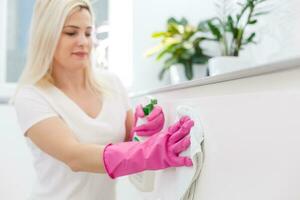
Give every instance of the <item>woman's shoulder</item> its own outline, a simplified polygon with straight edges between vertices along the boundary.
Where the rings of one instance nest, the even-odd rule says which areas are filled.
[[[26,86],[22,86],[17,90],[16,97],[17,98],[24,97],[28,96],[37,95],[38,93],[35,86],[33,85],[24,85]]]
[[[35,100],[35,101],[39,100],[43,100],[44,99],[43,96],[39,90],[37,86],[33,85],[24,85],[26,86],[21,86],[17,91],[13,102],[16,104],[29,101]]]

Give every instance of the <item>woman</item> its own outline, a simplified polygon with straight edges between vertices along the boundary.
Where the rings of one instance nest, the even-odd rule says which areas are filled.
[[[138,117],[144,117],[140,106],[136,108],[135,118],[130,110],[128,98],[122,84],[114,75],[102,73],[95,78],[91,66],[92,38],[91,40],[93,16],[90,3],[86,0],[36,0],[35,8],[32,21],[28,55],[26,66],[20,80],[14,103],[21,129],[25,136],[34,158],[34,164],[37,174],[37,183],[30,199],[43,200],[47,199],[56,200],[79,199],[93,200],[100,199],[111,200],[115,199],[114,184],[114,178],[147,170],[165,169],[169,167],[192,166],[191,158],[180,157],[179,153],[187,149],[190,144],[188,135],[193,123],[188,117],[184,117],[165,131],[158,133],[163,127],[164,121],[163,113],[159,107],[155,108],[145,125],[132,128],[140,135],[147,135],[151,137],[145,142],[130,142],[131,127],[135,124]]]

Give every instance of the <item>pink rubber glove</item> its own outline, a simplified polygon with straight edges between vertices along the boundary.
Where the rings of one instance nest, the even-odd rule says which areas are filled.
[[[135,131],[138,136],[151,136],[161,131],[164,125],[165,120],[164,115],[164,114],[161,107],[159,106],[154,106],[154,108],[152,111],[146,118],[147,123],[143,124],[139,126],[136,126],[137,122],[138,119],[144,117],[144,113],[142,105],[138,105],[136,108],[136,110],[134,116],[134,120],[133,127],[130,136],[131,140]]]
[[[111,178],[114,178],[140,172],[146,170],[157,170],[171,167],[192,166],[192,160],[187,157],[182,157],[178,155],[190,146],[190,136],[187,136],[195,123],[188,117],[183,117],[176,123],[169,127],[167,131],[151,136],[144,142],[126,142],[115,144],[111,144],[106,146],[103,152],[103,160],[106,171]]]

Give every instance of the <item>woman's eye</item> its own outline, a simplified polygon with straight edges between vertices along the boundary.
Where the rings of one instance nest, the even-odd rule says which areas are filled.
[[[67,34],[69,36],[76,36],[77,34],[77,32],[65,32],[65,34]],[[90,37],[91,35],[91,33],[85,33],[85,35],[86,37]]]
[[[64,34],[70,35],[68,36],[72,36],[76,35],[76,32],[67,32]]]

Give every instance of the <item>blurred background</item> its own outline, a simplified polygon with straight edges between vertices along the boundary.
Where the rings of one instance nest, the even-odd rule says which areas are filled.
[[[219,11],[223,9],[225,15],[231,10],[230,6],[239,2],[246,2],[248,1],[226,0],[129,0],[125,1],[109,0],[93,0],[92,2],[96,18],[95,25],[97,32],[96,37],[98,42],[95,53],[95,66],[112,71],[118,75],[130,93],[144,92],[156,88],[164,87],[174,83],[171,74],[171,70],[167,70],[159,80],[159,74],[165,65],[167,57],[157,60],[156,56],[146,56],[150,49],[160,44],[160,38],[152,38],[152,33],[166,31],[168,20],[172,18],[178,20],[185,19],[182,25],[188,25],[200,30],[200,22],[206,22],[208,35],[214,38],[215,42],[202,44],[203,51],[210,57],[224,55],[218,50],[220,44],[215,37],[218,35],[206,20],[220,15]],[[0,199],[22,199],[29,193],[34,177],[34,172],[32,168],[30,154],[20,133],[13,108],[6,102],[12,94],[25,63],[29,27],[33,8],[34,0],[0,0],[0,154],[0,178]],[[300,34],[300,2],[296,0],[267,0],[262,7],[264,13],[256,17],[247,31],[255,34],[255,40],[249,42],[239,53],[239,58],[247,61],[247,65],[243,65],[244,68],[254,67],[258,65],[300,55]],[[206,73],[202,78],[209,78],[208,63],[204,62]],[[170,50],[170,55],[175,55]],[[17,187],[19,192],[14,192]],[[188,49],[187,44],[184,48]]]

